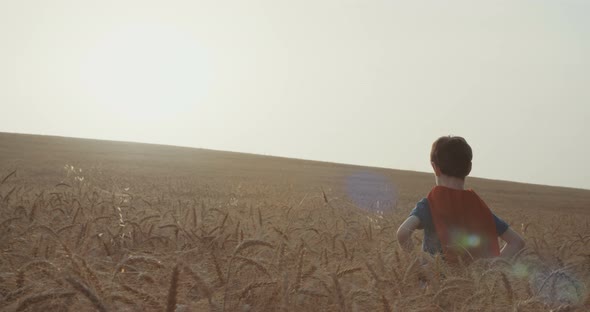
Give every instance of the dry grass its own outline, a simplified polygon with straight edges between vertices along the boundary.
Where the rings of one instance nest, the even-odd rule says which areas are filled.
[[[398,249],[394,231],[432,184],[431,175],[236,154],[128,144],[20,136],[0,134],[1,161],[0,176],[0,309],[11,311],[59,310],[64,311],[279,311],[589,311],[590,261],[590,192],[474,179],[470,181],[496,212],[526,237],[528,248],[510,260],[477,261],[464,268],[449,267],[442,261],[416,252],[407,254]],[[369,178],[358,179],[357,171],[385,178],[396,188],[390,201],[370,202],[362,189],[380,188]],[[370,210],[380,206],[383,214]],[[421,234],[413,238],[419,243]]]

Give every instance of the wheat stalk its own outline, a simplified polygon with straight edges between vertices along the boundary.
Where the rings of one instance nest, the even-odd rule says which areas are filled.
[[[70,298],[76,295],[74,292],[44,292],[46,293],[37,294],[24,299],[16,308],[17,312],[26,310],[30,307],[48,300],[55,299]]]
[[[89,280],[92,285],[94,286],[97,291],[98,295],[102,297],[103,293],[102,287],[100,281],[94,272],[88,265],[86,261],[82,258],[78,256],[77,255],[78,260],[79,258],[82,264],[82,268],[84,269],[84,274],[85,278]]]
[[[174,312],[176,308],[177,298],[178,289],[179,283],[179,270],[178,265],[175,265],[173,269],[170,281],[170,285],[167,298],[167,306],[166,311],[169,312]]]
[[[0,302],[0,307],[1,307],[12,302],[16,300],[24,294],[25,294],[32,290],[32,286],[24,286],[6,294],[2,299]]]
[[[134,301],[127,297],[120,295],[115,294],[110,296],[109,299],[111,302],[115,302],[118,301],[128,305],[134,306],[136,305]]]
[[[346,275],[361,271],[363,269],[360,267],[351,267],[342,270],[338,272],[337,272],[336,276],[339,278],[344,277],[342,276]]]
[[[241,252],[247,249],[258,246],[263,247],[273,248],[273,245],[265,241],[259,240],[244,240],[243,242],[238,245],[235,249],[233,253],[233,257],[237,255]]]
[[[16,176],[17,169],[16,171],[16,169],[10,173],[1,180],[3,181],[0,181],[0,185],[4,184],[10,177],[15,176]]]
[[[346,303],[343,294],[341,286],[336,275],[337,274],[332,274],[331,276],[334,286],[334,292],[333,292],[336,296],[336,300],[339,305],[341,311],[347,311]]]
[[[500,273],[503,284],[506,290],[506,297],[510,305],[512,305],[514,301],[514,291],[511,285],[510,281],[504,272],[502,272]]]
[[[255,282],[251,283],[247,286],[241,291],[240,292],[239,299],[243,299],[244,298],[253,290],[257,288],[263,287],[272,286],[276,285],[276,282],[272,281],[268,282]]]
[[[213,291],[210,286],[206,283],[204,279],[202,278],[188,266],[183,267],[187,273],[191,276],[196,283],[197,286],[205,296],[209,302],[211,304],[212,300]]]
[[[439,298],[445,295],[449,292],[461,289],[460,287],[456,286],[451,286],[449,287],[445,287],[439,290],[434,296],[432,300],[434,303],[438,302]]]
[[[269,277],[271,277],[271,275],[264,265],[258,261],[254,259],[249,258],[240,256],[236,256],[232,259],[243,261],[245,265],[249,265],[253,266],[263,273]],[[237,269],[238,273],[241,270]]]
[[[92,303],[95,308],[101,312],[106,312],[107,310],[105,306],[93,290],[91,289],[86,285],[79,281],[78,281],[71,277],[66,277],[66,281],[71,284],[73,288],[81,293]]]
[[[25,273],[30,271],[34,269],[41,269],[45,268],[54,271],[60,271],[55,265],[50,262],[46,260],[34,260],[25,264],[20,268],[18,269],[17,274],[16,285],[18,289],[24,286],[25,278]]]
[[[300,250],[297,265],[295,281],[294,289],[297,290],[301,286],[302,274],[303,265],[303,261],[305,254],[305,249],[302,243]]]
[[[148,294],[135,289],[127,285],[123,284],[120,285],[123,289],[123,290],[131,294],[137,298],[143,301],[148,303],[151,307],[157,310],[163,310],[158,300],[152,296]]]

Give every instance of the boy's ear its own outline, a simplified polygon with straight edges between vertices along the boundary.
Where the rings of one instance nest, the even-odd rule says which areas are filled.
[[[435,174],[436,177],[441,176],[442,173],[439,167],[433,162],[431,162],[431,164]]]

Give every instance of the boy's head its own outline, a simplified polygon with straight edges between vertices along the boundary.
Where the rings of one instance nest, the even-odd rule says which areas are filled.
[[[433,143],[430,156],[432,165],[437,173],[437,167],[441,174],[462,179],[463,179],[470,173],[472,164],[472,150],[471,148],[464,138],[456,136],[442,136]]]

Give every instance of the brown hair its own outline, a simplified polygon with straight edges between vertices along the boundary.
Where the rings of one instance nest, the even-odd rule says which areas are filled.
[[[433,143],[430,156],[431,161],[439,168],[443,174],[464,179],[471,172],[472,149],[463,137],[453,136],[442,136]]]

